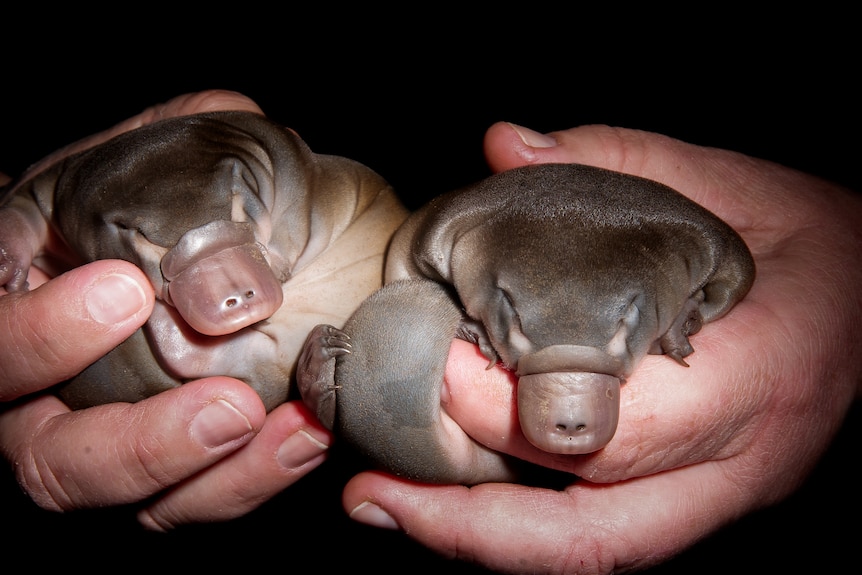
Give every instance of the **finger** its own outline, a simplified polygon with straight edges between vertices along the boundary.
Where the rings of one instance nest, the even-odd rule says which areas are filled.
[[[555,162],[572,163],[581,163],[654,179],[672,185],[666,180],[675,178],[671,172],[689,169],[685,164],[694,164],[689,157],[685,162],[670,162],[674,156],[697,147],[663,135],[637,130],[600,125],[588,125],[542,135],[526,127],[500,122],[491,126],[486,134],[484,144],[485,156],[493,170],[499,171],[524,165]]]
[[[140,113],[104,131],[82,139],[54,152],[28,168],[22,181],[27,179],[30,175],[40,172],[65,157],[100,144],[117,135],[152,123],[162,119],[212,111],[230,110],[247,111],[262,114],[261,108],[249,98],[237,92],[225,90],[209,90],[201,92],[182,94],[166,102],[149,107]]]
[[[244,445],[261,429],[265,416],[264,406],[255,391],[237,380],[222,377],[195,381],[134,404],[115,403],[72,412],[54,396],[43,396],[0,413],[0,450],[5,458],[14,463],[17,478],[24,489],[38,505],[51,511],[122,504],[139,501],[192,476]]]
[[[0,400],[7,401],[44,388],[71,377],[112,349],[139,328],[149,316],[154,304],[154,294],[148,279],[132,264],[117,260],[102,260],[70,271],[29,292],[18,292],[0,297],[0,364],[2,368],[0,379]]]
[[[560,492],[508,484],[485,484],[473,487],[420,485],[374,472],[360,474],[345,485],[343,505],[353,519],[373,526],[403,530],[411,537],[446,557],[470,561],[501,572],[609,573],[627,569],[641,569],[664,561],[731,519],[741,505],[749,504],[750,496],[730,479],[717,463],[709,463],[607,486],[579,482]]]
[[[718,215],[743,235],[747,242],[760,240],[746,235],[749,230],[777,230],[787,226],[787,214],[794,214],[793,206],[798,202],[787,190],[823,188],[824,183],[813,177],[764,160],[749,157],[733,151],[698,146],[659,134],[636,130],[599,125],[591,125],[542,134],[521,126],[500,122],[491,126],[485,135],[484,146],[487,161],[495,172],[530,164],[553,163],[580,163],[647,178],[671,187]],[[780,203],[786,204],[784,210],[775,210],[774,206]]]
[[[182,524],[228,520],[244,515],[288,487],[322,463],[325,459],[332,437],[299,402],[290,402],[280,406],[269,414],[262,429],[246,446],[168,492],[155,503],[139,513],[138,518],[147,527],[154,530],[167,530]]]
[[[496,123],[487,131],[484,142],[486,158],[493,170],[498,171],[529,164],[554,163],[580,163],[647,178],[670,186],[713,211],[718,208],[720,200],[727,201],[727,193],[734,193],[734,187],[721,177],[728,174],[722,166],[727,165],[739,170],[751,163],[752,159],[729,151],[703,148],[662,135],[643,131],[600,125],[590,125],[544,134],[540,134],[528,128],[506,123]],[[719,182],[723,185],[724,198],[711,193],[714,184]]]

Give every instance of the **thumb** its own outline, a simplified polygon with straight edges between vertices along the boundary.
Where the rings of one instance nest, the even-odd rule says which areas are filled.
[[[599,125],[588,125],[542,134],[528,128],[505,122],[498,122],[491,126],[486,133],[484,141],[484,152],[490,167],[496,172],[530,164],[553,163],[579,163],[649,178],[666,183],[674,178],[673,171],[678,170],[691,160],[690,156],[693,150],[703,150],[701,148],[664,135],[638,130]]]
[[[18,292],[0,296],[0,363],[3,367],[0,376],[0,401],[8,401],[53,385],[76,374],[122,342],[145,322],[153,309],[154,295],[148,279],[138,268],[127,262],[116,260],[101,260],[72,270],[28,292]]]
[[[774,195],[762,191],[768,178],[809,177],[770,163],[727,150],[699,146],[653,132],[600,125],[589,125],[542,134],[525,127],[499,121],[489,128],[484,138],[484,149],[487,162],[493,171],[498,172],[526,165],[549,163],[579,163],[650,179],[675,189],[725,219],[738,229],[748,227],[746,212],[733,206],[745,206],[754,201],[774,203]],[[762,209],[764,205],[749,208]]]
[[[670,153],[682,152],[691,145],[664,135],[638,130],[599,125],[588,125],[542,134],[525,127],[505,122],[498,122],[491,126],[486,133],[484,141],[484,152],[490,167],[495,171],[501,171],[529,164],[552,163],[579,163],[656,179],[657,171],[665,171],[667,167],[662,156],[654,157],[657,149]]]
[[[350,480],[344,490],[343,505],[353,519],[373,526],[402,530],[412,538],[446,557],[470,561],[503,573],[543,572],[554,573],[610,573],[623,570],[639,570],[665,561],[732,519],[734,505],[729,503],[740,496],[738,485],[728,482],[717,464],[709,463],[677,469],[667,474],[659,474],[606,485],[578,482],[561,491],[510,484],[490,483],[470,487],[446,485],[421,485],[375,472],[365,472]],[[705,492],[703,485],[716,486]]]

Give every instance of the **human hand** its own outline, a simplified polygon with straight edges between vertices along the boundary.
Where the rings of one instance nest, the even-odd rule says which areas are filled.
[[[406,531],[413,538],[445,556],[467,559],[502,572],[608,573],[642,569],[669,559],[708,534],[754,510],[783,500],[800,485],[827,447],[859,392],[862,367],[853,337],[862,311],[862,295],[846,288],[862,281],[860,268],[845,263],[862,257],[862,199],[841,187],[791,169],[729,151],[699,147],[656,134],[592,125],[544,135],[502,123],[492,126],[486,137],[486,155],[492,170],[499,171],[530,163],[579,162],[642,176],[667,184],[718,214],[743,236],[756,260],[757,278],[749,294],[725,318],[704,327],[692,342],[696,350],[685,369],[660,356],[648,356],[622,388],[619,426],[611,443],[598,453],[567,457],[539,452],[520,435],[514,405],[514,380],[504,370],[485,370],[487,361],[467,342],[453,341],[446,377],[445,410],[467,435],[492,449],[581,477],[560,491],[506,484],[485,484],[473,487],[420,485],[375,472],[360,473],[345,486],[342,505],[359,521]]]
[[[138,515],[141,522],[152,529],[166,529],[182,523],[228,519],[247,513],[322,463],[331,437],[298,402],[283,404],[267,415],[257,393],[240,381],[222,377],[205,378],[134,404],[110,404],[73,412],[53,395],[37,393],[74,375],[125,339],[147,320],[155,304],[152,287],[142,272],[127,262],[103,259],[50,279],[40,270],[32,267],[28,278],[32,291],[7,294],[0,289],[0,402],[0,453],[11,463],[24,490],[41,507],[57,511],[148,501]],[[113,136],[163,118],[216,110],[244,110],[261,113],[257,104],[239,94],[222,90],[183,95],[148,110],[107,130],[64,148],[27,170],[26,178],[68,155],[103,142]]]

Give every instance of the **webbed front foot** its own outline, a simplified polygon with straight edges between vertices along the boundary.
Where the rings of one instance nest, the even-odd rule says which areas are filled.
[[[336,416],[336,392],[338,387],[335,381],[335,369],[337,357],[351,353],[350,337],[343,331],[328,324],[319,324],[309,334],[299,356],[297,367],[297,385],[304,403],[327,429],[333,430]]]
[[[456,333],[456,337],[463,340],[478,346],[480,351],[489,361],[487,369],[491,369],[500,362],[500,358],[497,352],[492,345],[484,326],[480,321],[465,317],[461,322]]]
[[[0,210],[0,264],[0,287],[5,288],[8,292],[25,291],[29,289],[28,280],[28,273],[34,259],[41,249],[44,237],[46,226],[36,208],[25,205],[22,199],[23,209],[16,209],[16,206],[7,206]]]
[[[688,337],[699,332],[703,324],[703,319],[699,309],[701,300],[696,298],[690,298],[666,333],[659,339],[651,353],[656,354],[665,354],[686,368],[690,365],[683,359],[695,351],[689,341]]]

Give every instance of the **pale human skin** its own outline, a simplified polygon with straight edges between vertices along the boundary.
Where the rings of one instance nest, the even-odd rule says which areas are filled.
[[[494,171],[541,161],[577,161],[654,178],[694,198],[730,222],[749,243],[758,264],[758,278],[749,297],[728,316],[699,332],[697,350],[686,370],[660,357],[648,358],[624,386],[620,425],[612,444],[594,455],[569,457],[549,456],[532,448],[517,431],[511,381],[505,372],[484,370],[488,362],[470,345],[454,341],[444,402],[448,413],[463,431],[501,451],[589,478],[559,492],[506,484],[471,487],[417,485],[378,473],[363,473],[347,483],[342,504],[355,520],[405,530],[411,537],[446,556],[471,560],[502,572],[609,573],[641,568],[663,561],[724,524],[763,505],[782,500],[800,484],[829,443],[859,391],[862,360],[853,340],[862,297],[845,286],[858,284],[862,271],[842,264],[862,256],[862,201],[838,186],[786,168],[730,152],[697,147],[654,134],[594,126],[556,133],[550,138],[499,123],[488,131],[485,150]],[[153,529],[244,515],[315,467],[326,456],[304,433],[327,445],[332,440],[300,406],[288,403],[266,417],[254,393],[238,381],[214,377],[132,405],[110,405],[71,413],[53,396],[28,397],[98,357],[143,323],[153,303],[142,274],[121,262],[98,262],[70,272],[25,295],[0,298],[0,365],[4,366],[0,397],[10,405],[0,415],[0,453],[14,464],[29,496],[46,509],[65,510],[140,501],[158,493],[138,517]],[[217,448],[200,445],[192,419],[201,406],[223,398],[245,416]],[[137,288],[115,286],[107,301],[132,300],[127,318],[105,317],[101,325],[86,310],[87,285],[113,271],[128,274]],[[190,113],[209,101],[231,109],[252,104],[239,96],[223,94],[199,95],[165,113]],[[312,447],[282,449],[295,458],[287,467],[277,464],[279,445],[292,436]],[[806,440],[787,443],[787,435],[803,436]],[[90,445],[87,462],[76,455]]]
[[[105,260],[77,268],[50,281],[35,267],[29,275],[31,292],[0,296],[0,401],[10,403],[0,406],[0,453],[12,463],[21,487],[42,508],[59,511],[148,501],[137,517],[148,528],[160,530],[184,523],[229,519],[245,514],[323,463],[331,437],[297,401],[283,404],[267,415],[257,393],[240,381],[223,377],[205,378],[136,404],[112,404],[73,412],[53,395],[31,395],[71,376],[110,350],[144,323],[153,309],[154,297],[151,285],[139,269],[123,261]],[[245,110],[262,113],[257,104],[239,94],[224,90],[182,95],[56,153],[54,159],[98,143],[118,133],[167,117],[217,110]]]
[[[508,484],[485,484],[474,487],[418,485],[373,471],[354,476],[343,492],[343,507],[354,519],[380,527],[397,528],[444,556],[462,558],[504,573],[617,573],[640,570],[665,561],[726,524],[761,507],[783,500],[799,486],[829,445],[851,405],[862,395],[862,356],[855,336],[862,311],[862,295],[851,287],[862,281],[860,266],[845,264],[862,259],[862,197],[834,184],[785,167],[729,151],[699,147],[656,134],[604,126],[587,126],[545,135],[500,122],[487,131],[484,150],[493,171],[541,162],[579,162],[652,178],[677,189],[725,219],[743,236],[755,258],[758,276],[750,293],[728,316],[702,329],[689,369],[649,356],[623,387],[620,425],[609,446],[591,455],[552,456],[533,449],[517,431],[512,376],[500,370],[485,371],[487,361],[469,344],[455,341],[450,355],[443,401],[446,412],[465,433],[496,450],[583,477],[560,492]]]

